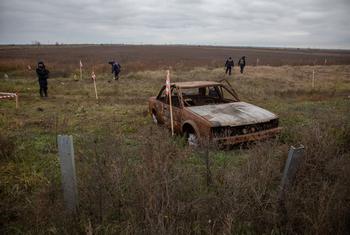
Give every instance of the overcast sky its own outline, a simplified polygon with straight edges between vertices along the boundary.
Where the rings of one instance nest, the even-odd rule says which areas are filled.
[[[334,48],[345,48],[350,49],[350,0],[205,0],[74,0],[0,0],[0,44],[29,43],[36,41],[43,43],[117,43],[140,44],[195,44],[241,46],[268,46],[291,47]]]

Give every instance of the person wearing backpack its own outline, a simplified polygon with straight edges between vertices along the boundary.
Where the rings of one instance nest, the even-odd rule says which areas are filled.
[[[232,66],[233,68],[234,66],[234,62],[230,56],[226,61],[225,64],[226,69],[225,74],[231,75]]]
[[[240,69],[241,75],[243,73],[245,65],[246,65],[245,56],[241,57],[241,58],[238,62],[239,67],[240,65]]]
[[[48,92],[47,94],[48,86],[47,80],[49,77],[49,70],[46,69],[44,64],[41,60],[39,63],[38,61],[38,67],[37,65],[36,72],[38,77],[39,87],[40,87],[39,92],[41,97],[48,97]]]
[[[119,74],[121,71],[121,66],[118,62],[114,61],[112,61],[108,63],[112,65],[112,74],[114,74],[114,80],[118,80],[119,78]]]

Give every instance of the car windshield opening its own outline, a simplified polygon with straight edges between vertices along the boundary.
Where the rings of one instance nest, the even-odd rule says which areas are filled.
[[[221,86],[207,86],[209,87],[185,88],[181,88],[182,95],[184,104],[186,107],[195,106],[200,106],[213,104],[217,104],[228,103],[237,101],[230,91],[228,91],[225,87]]]

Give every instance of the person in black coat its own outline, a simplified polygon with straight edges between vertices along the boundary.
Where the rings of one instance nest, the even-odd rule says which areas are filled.
[[[49,95],[47,94],[48,86],[47,80],[49,77],[49,72],[45,67],[44,63],[41,61],[39,62],[38,63],[38,67],[37,65],[36,71],[38,78],[38,80],[40,88],[39,92],[41,97],[46,97]]]
[[[114,61],[110,61],[109,64],[112,65],[112,72],[114,75],[114,80],[118,80],[119,78],[119,74],[121,70],[121,66],[118,62]]]
[[[240,67],[240,72],[243,73],[245,65],[246,65],[245,56],[241,57],[241,58],[238,63],[238,64]]]
[[[234,62],[230,56],[226,61],[225,64],[226,69],[225,74],[229,73],[227,74],[231,75],[231,70],[233,66],[234,68]]]

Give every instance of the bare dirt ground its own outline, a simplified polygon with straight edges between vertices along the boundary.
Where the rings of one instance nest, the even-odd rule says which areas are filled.
[[[247,64],[255,66],[259,58],[259,65],[269,65],[273,66],[290,65],[325,65],[333,65],[350,64],[350,50],[293,49],[261,48],[227,47],[201,46],[185,46],[175,45],[163,46],[141,45],[63,45],[61,46],[0,46],[0,68],[9,70],[26,68],[28,64],[34,67],[38,60],[42,60],[55,69],[70,71],[74,70],[77,66],[79,60],[81,59],[86,67],[105,70],[109,69],[108,61],[115,59],[121,63],[125,72],[144,70],[153,70],[160,69],[171,66],[175,69],[184,69],[188,70],[194,67],[208,66],[215,67],[219,67],[223,65],[227,57],[231,56],[236,63],[241,56],[247,56]]]

